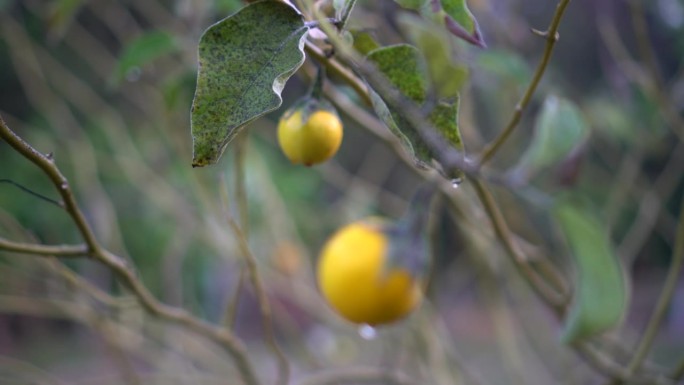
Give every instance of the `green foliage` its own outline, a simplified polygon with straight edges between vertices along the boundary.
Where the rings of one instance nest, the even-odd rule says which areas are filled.
[[[478,23],[467,6],[466,0],[394,0],[401,6],[408,9],[420,11],[423,16],[427,19],[432,20],[443,26],[453,35],[473,45],[484,48],[486,45],[480,31]]]
[[[497,76],[502,80],[520,86],[527,84],[531,78],[531,74],[530,67],[518,53],[497,48],[492,48],[480,53],[477,58],[477,68],[481,71],[485,71]]]
[[[50,27],[58,30],[62,30],[72,21],[76,14],[81,8],[86,0],[57,0],[51,2],[49,6],[50,10]],[[0,10],[3,6],[2,2],[0,2]]]
[[[562,338],[564,342],[571,344],[615,328],[622,321],[627,310],[629,291],[629,287],[620,262],[613,251],[605,226],[584,207],[566,198],[559,201],[553,211],[554,217],[564,234],[572,252],[576,268],[576,277],[573,302],[566,320]]]
[[[400,24],[411,40],[420,50],[426,60],[428,71],[431,81],[431,85],[439,98],[448,98],[457,96],[468,78],[468,70],[466,66],[453,61],[448,38],[442,32],[429,22],[414,15],[408,14],[401,14],[399,20]]]
[[[124,79],[131,70],[141,67],[151,62],[160,57],[176,51],[180,48],[174,36],[164,31],[152,31],[140,36],[135,40],[126,45],[123,51],[120,55],[118,63],[113,75],[113,81],[117,83]]]
[[[379,72],[383,74],[391,86],[409,101],[421,106],[428,101],[428,75],[427,64],[417,48],[409,45],[403,44],[381,48],[373,51],[368,56],[368,60],[375,64]],[[407,118],[405,109],[400,105],[393,105],[389,95],[381,95],[382,91],[371,91],[374,110],[395,135],[400,138],[403,145],[419,164],[424,167],[431,167],[432,161],[435,157],[430,147],[425,142],[419,131],[419,127],[414,127]],[[437,103],[428,114],[429,120],[434,124],[436,129],[456,148],[463,149],[457,122],[458,106],[458,98],[451,98]],[[450,178],[458,175],[449,175]]]
[[[199,43],[199,68],[196,92],[192,107],[193,167],[199,167],[216,163],[227,145],[249,122],[281,106],[282,100],[280,96],[285,83],[304,61],[303,39],[308,29],[297,11],[285,3],[267,0],[248,5],[235,14],[215,24],[205,31]]]
[[[515,173],[520,177],[526,178],[557,163],[570,154],[572,150],[586,141],[589,135],[589,127],[581,112],[571,101],[551,95],[546,100],[536,121],[534,135],[531,141],[516,168]]]
[[[365,55],[376,49],[381,47],[369,31],[357,30],[350,30],[353,40],[353,46],[360,54]]]
[[[610,20],[628,10],[607,14],[602,27],[615,25],[617,36],[586,33],[580,18],[564,17],[562,38],[553,47],[527,30],[553,20],[553,3],[535,8],[535,18],[515,7],[491,7],[483,0],[395,0],[404,10],[379,2],[359,2],[344,29],[338,19],[354,0],[334,0],[330,3],[292,2],[307,7],[301,12],[278,0],[185,2],[171,8],[165,1],[99,2],[56,0],[47,3],[0,0],[1,11],[2,115],[12,128],[40,153],[53,153],[96,240],[164,304],[172,316],[147,314],[126,281],[93,258],[69,258],[67,266],[118,302],[110,307],[93,289],[81,289],[46,267],[53,258],[33,258],[0,249],[0,313],[23,332],[11,335],[8,352],[58,377],[74,377],[61,362],[28,356],[50,345],[65,347],[84,334],[73,326],[35,329],[21,317],[69,318],[66,305],[74,305],[76,322],[83,322],[121,355],[146,363],[143,378],[159,382],[176,375],[172,368],[201,359],[203,366],[179,382],[209,383],[221,378],[237,379],[241,361],[215,349],[211,331],[222,328],[228,302],[237,302],[237,325],[220,330],[243,346],[260,380],[272,360],[261,353],[267,345],[254,284],[244,281],[244,254],[225,217],[239,219],[273,313],[272,329],[295,373],[318,378],[306,359],[314,354],[321,369],[341,362],[366,365],[355,379],[353,369],[331,382],[374,380],[367,370],[380,350],[396,345],[398,338],[417,364],[401,367],[397,375],[412,383],[466,382],[453,349],[479,352],[474,366],[503,362],[483,377],[483,383],[548,383],[548,373],[537,373],[539,366],[561,374],[555,355],[569,357],[578,382],[600,382],[590,357],[567,354],[572,347],[589,346],[624,374],[632,364],[605,347],[603,333],[619,328],[630,302],[630,281],[616,255],[639,264],[636,279],[658,277],[679,239],[673,230],[683,181],[674,135],[677,88],[673,80],[682,57],[659,46],[654,55],[667,89],[659,89],[648,64],[628,40],[620,58],[620,40],[634,32],[624,20]],[[444,204],[413,211],[433,215],[431,236],[441,257],[432,262],[428,303],[415,315],[393,326],[369,351],[356,330],[330,319],[310,274],[322,241],[346,220],[371,214],[400,218],[412,188],[433,176],[397,161],[405,157],[377,123],[385,123],[417,165],[444,171],[435,161],[438,144],[469,150],[473,173],[463,187],[440,189]],[[292,166],[277,148],[275,126],[281,103],[290,105],[306,91],[306,82],[288,80],[295,70],[309,76],[316,66],[327,68],[326,95],[335,104],[345,125],[344,143],[335,159],[314,168]],[[0,239],[46,245],[81,245],[85,241],[67,212],[6,183],[0,183]],[[626,382],[656,383],[670,374],[657,369],[683,364],[660,359],[670,351],[680,352],[677,317],[663,318],[658,334],[668,345],[644,349],[648,357]],[[0,140],[0,179],[11,180],[56,200],[60,195],[45,174]],[[191,170],[188,122],[192,120],[196,166],[214,163],[245,126],[252,125],[249,139],[231,147],[220,167]],[[636,281],[633,312],[639,312],[661,285],[656,279]],[[199,44],[199,70],[186,52],[201,20],[218,20],[237,12],[206,30]],[[662,10],[647,5],[648,30],[658,34],[647,41],[674,41],[683,34],[651,24]],[[187,352],[168,354],[194,326],[212,324]],[[105,90],[102,86],[154,65],[154,77]],[[310,6],[318,5],[334,29],[306,36],[316,24]],[[474,12],[486,12],[492,48],[486,51]],[[559,180],[569,196],[585,196],[589,203],[550,198]],[[400,236],[394,250],[410,252],[423,241]],[[515,346],[532,332],[544,354]],[[75,360],[98,368],[112,360],[81,354]],[[425,140],[423,129],[433,126],[442,135],[443,144]],[[519,103],[534,76],[542,81],[527,103]],[[562,319],[564,347],[559,341],[549,310]],[[306,37],[326,55],[305,55],[302,48]],[[539,60],[551,53],[548,70],[532,73]],[[17,383],[29,383],[36,376],[20,367]],[[540,298],[529,297],[521,282],[529,283]],[[632,335],[634,325],[628,324],[615,336]],[[130,382],[135,382],[140,365],[132,365]],[[519,132],[501,135],[508,122]],[[378,119],[367,113],[369,96]],[[573,99],[546,96],[549,89]],[[491,161],[477,164],[492,147]],[[510,322],[521,311],[526,322]],[[557,248],[557,229],[566,241]],[[16,365],[2,367],[0,379]],[[26,348],[27,335],[39,342]],[[77,350],[90,349],[90,343],[78,343]],[[368,74],[366,88],[358,73]],[[435,324],[444,321],[448,334]],[[381,87],[383,76],[392,89]],[[293,382],[279,375],[278,383]]]

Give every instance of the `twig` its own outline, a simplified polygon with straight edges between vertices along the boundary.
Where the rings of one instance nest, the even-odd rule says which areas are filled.
[[[0,237],[0,250],[2,250],[19,253],[46,256],[54,256],[74,258],[78,258],[90,255],[88,245],[45,245],[25,243],[16,242]]]
[[[267,343],[276,357],[278,364],[278,375],[276,379],[276,385],[286,385],[289,381],[290,370],[288,361],[278,344],[274,334],[272,311],[257,268],[256,260],[249,247],[246,234],[230,214],[228,193],[225,183],[221,183],[221,194],[226,208],[228,224],[238,242],[239,248],[245,262],[245,269],[241,270],[235,293],[225,310],[225,324],[232,329],[236,318],[238,304],[244,281],[248,276],[255,291],[262,318],[262,325]],[[243,165],[245,154],[244,147],[235,158],[236,186],[240,213],[243,223],[247,223],[247,200],[244,183]],[[243,148],[247,143],[243,140],[239,145]]]
[[[684,197],[680,205],[680,214],[675,246],[670,267],[660,295],[644,332],[636,348],[635,352],[626,369],[629,378],[634,373],[641,368],[643,362],[654,341],[657,332],[668,309],[674,294],[680,274],[684,265]],[[625,382],[621,379],[617,379],[610,384],[616,385],[620,385]]]
[[[601,351],[587,343],[582,343],[575,346],[575,349],[581,357],[595,369],[605,376],[611,378],[619,379],[630,382],[630,384],[651,385],[675,385],[675,383],[663,375],[659,376],[651,375],[636,375],[628,372],[628,370],[612,360],[613,359]]]
[[[329,58],[322,50],[307,40],[305,47],[306,53],[324,65],[329,74],[342,78],[357,94],[366,106],[371,106],[372,104],[367,88],[363,81],[361,80],[348,69],[333,58]]]
[[[640,58],[644,63],[649,74],[644,80],[648,80],[650,84],[649,89],[658,102],[658,106],[662,107],[663,113],[666,119],[671,126],[672,131],[678,136],[681,141],[684,141],[684,120],[680,115],[678,107],[674,105],[666,93],[668,89],[659,68],[653,46],[650,40],[650,35],[642,6],[639,1],[627,1],[632,19],[632,25],[634,29],[634,34],[639,52]]]
[[[568,293],[555,291],[550,288],[548,283],[550,279],[554,279],[557,277],[547,275],[542,278],[530,265],[527,259],[517,248],[514,244],[512,239],[512,235],[492,195],[482,182],[476,179],[471,180],[471,181],[478,197],[491,221],[495,232],[506,252],[511,258],[512,262],[519,272],[531,286],[534,291],[549,305],[561,314],[568,301]],[[556,282],[553,286],[560,287],[564,287],[564,283]]]
[[[0,183],[7,183],[12,185],[33,196],[50,203],[59,207],[64,208],[62,203],[45,196],[33,191],[30,189],[20,184],[8,179],[0,179]]]
[[[233,293],[225,307],[223,318],[223,324],[227,329],[233,330],[235,326],[237,321],[238,309],[240,301],[241,296],[243,291],[244,283],[246,279],[246,273],[244,269],[242,269],[239,274],[238,281],[235,286]]]
[[[272,313],[267,295],[263,287],[257,267],[255,257],[251,252],[245,236],[239,226],[230,215],[228,218],[228,222],[234,234],[238,241],[240,250],[244,258],[247,269],[248,276],[255,291],[259,305],[262,318],[262,325],[265,335],[266,342],[274,353],[278,362],[278,376],[276,382],[277,385],[286,385],[289,381],[290,370],[288,360],[278,345],[273,328],[273,320]]]
[[[338,25],[339,30],[342,31],[345,29],[346,25],[354,7],[356,3],[356,0],[346,0],[346,2],[341,16]]]
[[[151,314],[161,318],[184,326],[196,332],[221,344],[226,349],[233,359],[245,383],[251,385],[259,384],[251,364],[247,357],[245,348],[241,341],[234,336],[231,331],[208,323],[193,316],[184,310],[166,305],[157,300],[137,277],[134,271],[130,269],[125,260],[103,248],[98,242],[93,232],[77,204],[68,182],[54,163],[52,159],[39,152],[13,132],[0,116],[0,138],[4,139],[12,148],[41,169],[56,187],[65,205],[66,210],[74,222],[87,246],[90,256],[109,268],[125,286],[129,288],[138,299],[143,307]]]
[[[544,74],[551,57],[554,47],[559,38],[558,29],[565,10],[571,0],[561,0],[558,4],[555,13],[547,31],[543,32],[533,30],[534,33],[546,38],[546,44],[544,52],[531,81],[528,86],[523,96],[516,106],[515,111],[504,130],[484,149],[479,161],[480,167],[488,162],[505,142],[521,120],[522,114],[529,103],[538,85]]]
[[[108,348],[121,368],[122,376],[127,378],[127,384],[135,385],[140,383],[137,374],[128,359],[126,350],[135,351],[126,346],[121,339],[116,337],[117,333],[110,332],[114,324],[111,320],[102,316],[93,308],[78,304],[60,300],[51,300],[19,296],[0,295],[0,313],[10,313],[57,319],[62,319],[80,323],[100,332]]]

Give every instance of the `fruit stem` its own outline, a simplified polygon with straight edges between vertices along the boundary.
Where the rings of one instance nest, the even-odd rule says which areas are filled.
[[[387,230],[387,234],[390,239],[391,248],[389,265],[401,266],[408,269],[414,276],[419,277],[426,273],[429,266],[428,226],[431,204],[438,187],[433,183],[424,183],[415,193],[404,215],[392,226]]]
[[[310,94],[312,98],[317,100],[321,100],[323,96],[323,86],[325,78],[325,67],[321,65],[317,65],[318,68],[316,77],[310,91]]]

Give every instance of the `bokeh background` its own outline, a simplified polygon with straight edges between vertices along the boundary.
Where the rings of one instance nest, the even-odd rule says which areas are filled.
[[[516,274],[492,236],[486,216],[476,215],[466,221],[443,206],[435,212],[434,270],[425,305],[407,320],[381,329],[370,340],[327,308],[317,292],[314,274],[316,255],[328,235],[342,224],[368,215],[399,216],[423,177],[398,157],[393,147],[376,135],[380,123],[347,104],[359,101],[351,90],[335,81],[346,136],[338,156],[322,165],[309,168],[291,165],[276,146],[275,127],[280,113],[306,91],[313,70],[309,62],[285,87],[283,108],[251,124],[236,144],[229,147],[219,164],[202,169],[191,169],[190,108],[195,85],[197,43],[204,28],[244,6],[234,0],[1,0],[0,5],[0,114],[9,126],[40,151],[50,153],[70,181],[79,202],[101,243],[134,264],[142,281],[163,302],[186,309],[212,323],[233,322],[264,382],[273,381],[276,362],[264,339],[259,310],[229,218],[236,219],[248,239],[272,307],[276,335],[292,367],[293,383],[315,383],[312,375],[326,369],[369,367],[403,371],[417,384],[599,384],[602,377],[559,340],[560,324]],[[545,77],[517,131],[491,165],[502,173],[516,163],[531,137],[537,111],[550,94],[576,102],[591,127],[591,138],[559,166],[544,172],[531,183],[547,195],[574,188],[588,197],[605,224],[633,282],[630,312],[622,328],[610,334],[606,348],[618,362],[625,362],[648,319],[671,258],[684,183],[684,144],[676,132],[684,132],[684,4],[679,0],[654,0],[635,7],[622,0],[572,0],[560,29],[560,38]],[[0,251],[0,384],[240,384],[230,357],[211,341],[147,315],[105,267],[88,260],[52,260]],[[468,154],[475,154],[506,125],[543,52],[544,41],[529,30],[546,28],[556,7],[555,1],[471,0],[469,5],[479,22],[489,48],[482,50],[453,41],[456,58],[470,67],[470,80],[462,95],[460,123]],[[48,179],[4,142],[0,146],[0,236],[17,241],[51,244],[79,243],[78,231],[62,209],[15,186],[10,180],[46,197],[58,198]],[[572,277],[572,265],[545,213],[509,188],[500,188],[496,195],[511,225],[532,251],[543,250]],[[682,282],[658,334],[650,365],[656,369],[678,365],[684,355],[684,287]],[[359,1],[351,24],[372,30],[384,45],[405,40],[395,18],[401,11],[393,1]],[[464,201],[478,205],[466,181],[461,188]],[[478,227],[478,238],[463,226]]]

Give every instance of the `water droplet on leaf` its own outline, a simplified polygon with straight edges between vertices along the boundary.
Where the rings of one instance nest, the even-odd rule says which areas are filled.
[[[142,72],[141,68],[139,67],[132,67],[126,74],[126,80],[130,82],[136,82],[141,78]]]
[[[361,337],[366,340],[372,340],[376,338],[377,334],[377,333],[376,329],[372,326],[366,324],[359,326],[358,332]]]

